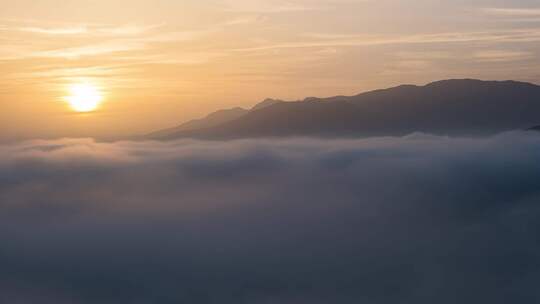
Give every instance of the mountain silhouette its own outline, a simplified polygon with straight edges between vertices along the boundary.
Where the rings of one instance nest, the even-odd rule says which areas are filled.
[[[209,114],[205,118],[191,120],[187,122],[175,127],[157,131],[145,136],[149,138],[163,138],[174,137],[178,134],[185,131],[191,131],[205,129],[220,125],[227,122],[232,121],[250,112],[250,110],[238,107],[229,109],[219,110]],[[251,111],[260,110],[267,107],[284,101],[268,98],[252,107]]]
[[[282,103],[285,101],[274,99],[268,98],[266,99],[252,107],[251,111],[255,110],[259,110],[275,104]]]
[[[216,112],[202,120],[194,121],[173,129],[153,133],[149,136],[154,139],[197,138],[224,139],[261,137],[304,136],[336,137],[399,136],[417,132],[422,132],[445,135],[486,135],[516,129],[524,129],[540,124],[540,86],[528,83],[512,81],[485,81],[464,79],[437,81],[424,86],[404,85],[388,89],[373,91],[352,96],[339,96],[327,98],[310,97],[301,101],[287,102],[279,100],[267,99],[251,110],[237,109]]]
[[[175,134],[186,131],[203,129],[213,127],[229,121],[235,120],[243,115],[249,111],[239,107],[236,108],[221,110],[212,113],[203,118],[199,119],[192,120],[175,127],[158,131],[147,135],[149,137],[155,138],[159,138],[171,136],[175,136]]]

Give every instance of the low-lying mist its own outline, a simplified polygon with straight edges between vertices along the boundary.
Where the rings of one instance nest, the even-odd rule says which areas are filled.
[[[0,303],[86,304],[131,303],[280,303],[352,303],[534,303],[540,301],[540,149],[540,136],[531,132],[515,132],[484,138],[450,138],[418,134],[409,136],[352,140],[326,140],[303,138],[280,140],[141,142],[100,143],[85,139],[19,142],[0,146]]]

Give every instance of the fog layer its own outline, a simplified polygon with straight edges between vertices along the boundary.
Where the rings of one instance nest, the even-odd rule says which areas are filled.
[[[380,138],[357,140],[325,140],[311,139],[218,141],[134,142],[99,143],[85,139],[22,142],[0,146],[0,302],[13,304],[33,302],[62,304],[155,303],[332,303],[532,303],[540,301],[537,285],[540,278],[540,136],[527,132],[503,134],[487,138],[448,138],[418,134],[400,138]]]

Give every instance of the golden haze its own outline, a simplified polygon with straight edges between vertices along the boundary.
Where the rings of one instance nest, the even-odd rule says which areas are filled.
[[[501,8],[497,1],[463,1],[275,0],[134,1],[120,0],[42,1],[26,0],[12,1],[0,0],[0,131],[0,138],[51,136],[117,136],[137,134],[175,125],[217,109],[239,106],[248,107],[267,97],[296,100],[308,96],[350,95],[363,91],[406,83],[421,84],[434,80],[450,78],[512,79],[537,82],[540,23],[524,20],[534,18],[534,8],[525,6],[526,1],[513,1],[517,9]],[[91,82],[97,93],[88,88],[78,97],[73,97],[70,87]],[[84,115],[75,115],[73,108],[89,112]],[[66,96],[72,100],[72,107],[66,107]],[[435,16],[448,16],[444,20]]]

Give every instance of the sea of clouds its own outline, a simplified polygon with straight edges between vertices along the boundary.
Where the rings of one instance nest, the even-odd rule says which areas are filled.
[[[530,132],[516,132],[484,138],[451,138],[417,134],[409,136],[350,140],[329,140],[304,138],[222,141],[128,142],[101,143],[86,139],[39,140],[0,145],[0,302],[11,304],[36,303],[45,304],[202,303],[245,304],[438,303],[540,303],[540,135]]]

